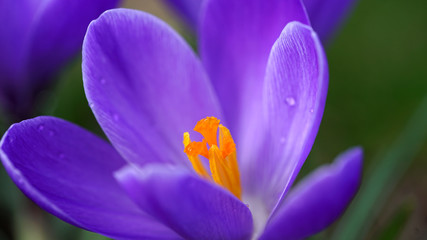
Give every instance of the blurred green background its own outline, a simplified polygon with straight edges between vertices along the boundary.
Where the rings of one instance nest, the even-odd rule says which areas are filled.
[[[352,205],[340,220],[329,228],[311,239],[427,239],[427,59],[427,2],[423,0],[399,1],[361,0],[357,5],[332,42],[326,47],[330,70],[330,83],[325,113],[315,145],[298,178],[298,180],[320,165],[331,162],[340,152],[352,146],[359,145],[365,149],[365,160],[363,184],[359,193]],[[75,228],[41,211],[24,197],[11,182],[5,172],[1,169],[0,176],[0,239],[36,240],[41,239],[105,239],[104,237]],[[101,135],[102,132],[94,119],[88,106],[83,92],[80,66],[81,60],[78,56],[61,74],[60,80],[51,92],[44,92],[42,99],[43,107],[41,112],[46,115],[54,115],[76,123]],[[141,9],[152,13],[167,21],[194,45],[195,40],[174,14],[157,0],[133,0],[124,2],[125,7]]]

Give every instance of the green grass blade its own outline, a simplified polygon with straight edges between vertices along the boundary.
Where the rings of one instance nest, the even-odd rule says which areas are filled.
[[[337,226],[332,239],[337,240],[345,239],[350,240],[362,239],[371,226],[388,197],[398,181],[408,168],[415,156],[427,139],[427,98],[425,98],[399,137],[385,153],[374,162],[379,163],[370,170],[365,176],[360,190],[357,196]]]

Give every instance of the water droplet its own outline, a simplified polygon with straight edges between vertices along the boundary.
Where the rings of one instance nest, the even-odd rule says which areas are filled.
[[[16,180],[18,184],[16,185],[24,185],[25,183],[25,181],[21,174],[17,175],[15,175],[15,182]]]
[[[60,153],[59,155],[59,159],[65,159],[65,154],[64,153]]]
[[[52,130],[49,130],[48,132],[49,136],[54,136],[55,134],[56,133]]]
[[[312,107],[310,110],[310,113],[313,113],[314,111],[314,109]]]
[[[15,137],[10,136],[9,138],[8,136],[8,141],[9,143],[13,143],[15,139]]]
[[[286,140],[285,137],[281,137],[280,139],[280,143],[283,143],[281,144],[285,143]]]
[[[101,84],[106,84],[106,79],[105,78],[101,78],[100,80]]]
[[[92,108],[96,105],[93,103],[89,103],[89,107]]]
[[[41,124],[38,126],[38,130],[41,131],[44,129],[44,125],[42,124]]]
[[[113,114],[113,119],[116,121],[120,120],[119,119],[119,115],[117,114]]]
[[[296,103],[295,99],[292,97],[287,97],[285,100],[288,105],[290,106],[294,106]]]

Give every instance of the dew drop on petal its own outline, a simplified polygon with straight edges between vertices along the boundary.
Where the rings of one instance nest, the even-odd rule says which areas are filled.
[[[49,136],[54,136],[55,134],[56,133],[52,130],[49,130],[48,132]]]
[[[89,103],[89,107],[92,108],[96,105],[93,103]]]
[[[16,174],[15,177],[15,181],[17,181],[17,185],[21,185],[21,186],[25,184],[25,181],[21,174],[19,173],[20,174]]]
[[[287,97],[285,100],[288,105],[290,106],[294,106],[296,103],[295,99],[292,97]]]
[[[285,137],[281,137],[280,139],[280,143],[283,144],[284,144],[286,140]]]
[[[119,115],[117,114],[113,114],[113,119],[116,121],[120,120],[119,119]]]
[[[44,125],[42,124],[41,124],[38,126],[38,130],[41,131],[44,129]]]
[[[105,78],[101,78],[100,81],[101,84],[106,84],[106,79]]]
[[[11,137],[7,137],[9,138],[7,139],[9,143],[10,143],[14,142],[15,138],[16,137],[9,136]]]
[[[314,111],[314,109],[312,107],[310,110],[310,113],[313,113]]]
[[[65,154],[64,153],[60,153],[59,155],[59,159],[65,159]]]

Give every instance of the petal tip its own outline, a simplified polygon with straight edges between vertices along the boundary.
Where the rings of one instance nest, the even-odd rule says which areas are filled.
[[[337,157],[338,161],[336,162],[339,162],[343,164],[348,164],[348,162],[352,162],[353,167],[356,167],[360,169],[362,168],[363,161],[364,155],[364,149],[360,146],[356,146],[349,149],[342,153]]]

